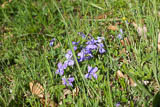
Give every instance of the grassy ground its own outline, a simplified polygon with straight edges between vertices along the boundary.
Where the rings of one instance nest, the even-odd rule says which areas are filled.
[[[87,1],[79,0],[47,0],[49,1],[41,0],[36,1],[28,0],[9,0],[11,1],[1,0],[0,3],[0,105],[4,106],[43,106],[44,104],[49,105],[47,102],[47,92],[50,96],[48,99],[60,106],[107,106],[111,107],[120,105],[121,106],[129,106],[133,107],[142,106],[149,106],[153,105],[153,98],[159,90],[160,66],[158,66],[160,62],[160,58],[157,51],[157,44],[159,28],[160,23],[158,14],[160,2],[159,0],[105,0],[93,0]],[[90,34],[95,38],[98,36],[105,37],[104,41],[106,53],[100,54],[95,53],[94,58],[84,61],[81,63],[77,63],[72,67],[67,68],[63,76],[67,77],[74,77],[73,87],[69,86],[68,87],[62,84],[62,76],[55,74],[58,62],[63,62],[68,49],[74,49],[70,42],[79,40],[82,45],[84,42],[78,32],[82,32],[87,35]],[[45,97],[41,98],[30,90],[30,84],[33,81],[37,81],[44,89],[44,93]],[[83,75],[87,73],[89,65],[93,67],[98,67],[98,79],[85,79]],[[146,36],[144,34],[140,35],[133,23],[134,23],[141,27],[146,26],[147,29]],[[64,90],[70,90],[72,93],[75,88],[79,89],[79,93],[77,90],[77,95],[73,95],[70,93],[64,97]],[[123,29],[122,41],[116,36],[120,33],[119,29]],[[48,45],[53,37],[56,39],[52,47]],[[116,25],[118,30],[107,28],[111,25]],[[118,69],[122,73],[120,77],[117,73]],[[77,52],[73,53],[77,56]],[[46,99],[43,103],[42,99]],[[130,41],[127,45],[127,40]]]

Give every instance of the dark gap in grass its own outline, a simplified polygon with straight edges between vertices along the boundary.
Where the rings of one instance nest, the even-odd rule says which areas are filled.
[[[11,59],[0,60],[0,69],[3,73],[5,69],[5,67],[11,67],[11,66],[16,64],[15,60],[13,59],[15,58],[9,58]]]

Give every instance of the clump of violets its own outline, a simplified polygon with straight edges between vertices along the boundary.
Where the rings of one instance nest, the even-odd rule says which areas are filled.
[[[97,39],[94,39],[91,35],[90,38],[88,38],[81,32],[79,33],[78,33],[82,38],[86,40],[85,44],[81,45],[80,44],[80,49],[78,49],[79,43],[81,42],[77,42],[73,41],[72,43],[74,51],[78,52],[77,54],[78,58],[77,59],[79,63],[83,61],[88,60],[94,57],[93,52],[94,51],[96,51],[100,53],[101,54],[105,53],[107,51],[104,49],[104,45],[103,42],[104,38],[102,37],[97,37]],[[65,63],[59,62],[57,66],[58,66],[58,68],[55,73],[61,75],[59,76],[63,76],[66,68],[69,66],[73,67],[75,63],[75,61],[73,59],[73,54],[71,50],[68,50],[66,54],[65,55],[65,59],[67,59],[63,62]],[[92,77],[96,79],[98,78],[96,77],[98,77],[96,73],[98,70],[98,68],[97,67],[93,68],[90,66],[88,66],[88,73],[86,74],[85,75],[86,80],[87,78],[91,79]],[[73,88],[74,77],[67,78],[63,77],[62,78],[63,84],[67,86],[72,86]],[[50,46],[52,46],[55,40],[56,39],[52,39],[50,42]]]
[[[98,50],[100,54],[102,54],[106,52],[106,49],[105,51],[104,46],[102,42],[104,39],[104,37],[97,37],[97,39],[94,39],[91,35],[91,39],[90,39],[86,42],[86,46],[83,48],[82,48],[81,52],[78,53],[78,58],[79,56],[78,62],[83,62],[81,61],[87,60],[93,57],[92,52],[92,51],[97,50]],[[78,33],[83,37],[81,38],[86,38],[84,34],[82,33]]]
[[[64,73],[64,70],[69,66],[73,66],[74,64],[73,55],[71,50],[70,49],[67,53],[66,55],[65,53],[66,61],[65,60],[63,65],[60,61],[60,63],[58,63],[57,67],[58,65],[58,69],[56,70],[56,74],[59,74],[61,77]]]

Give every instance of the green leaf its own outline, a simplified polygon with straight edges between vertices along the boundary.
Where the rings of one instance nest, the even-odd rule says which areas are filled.
[[[3,105],[3,107],[6,107],[6,103],[3,97],[0,95],[0,105]]]
[[[99,75],[98,78],[99,83],[103,78],[103,75]]]

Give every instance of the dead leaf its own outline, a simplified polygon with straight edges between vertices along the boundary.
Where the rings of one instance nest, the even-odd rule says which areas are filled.
[[[133,79],[129,77],[125,74],[125,76],[119,69],[116,73],[116,76],[119,78],[123,78],[129,81],[127,81],[128,85],[129,85],[133,87],[137,86],[137,85],[133,80]]]
[[[130,45],[131,43],[127,37],[124,38],[124,39],[120,41],[122,46],[125,47],[121,49],[123,50],[119,50],[119,54],[122,55],[120,54],[125,54],[129,59],[130,54],[129,53],[126,49],[126,47]],[[129,60],[124,60],[122,57],[118,60],[121,62],[125,63],[129,63]]]
[[[118,30],[118,29],[117,25],[109,25],[108,28],[109,30],[113,30],[114,31]]]
[[[103,14],[101,14],[94,18],[97,19],[106,19],[107,17],[107,13]]]
[[[122,46],[126,47],[125,46],[125,44],[124,40],[119,41],[121,42]]]
[[[129,77],[129,82],[130,86],[135,87],[138,85],[133,81],[133,79]]]
[[[44,89],[42,85],[39,83],[34,81],[29,83],[31,93],[34,95],[38,96],[40,98],[44,98]]]
[[[140,36],[144,36],[144,38],[147,38],[146,33],[147,33],[147,29],[145,25],[141,27],[139,26],[135,23],[133,23],[133,25],[137,31],[139,35]]]
[[[95,97],[93,96],[90,89],[87,90],[87,91],[90,98],[91,98]]]
[[[58,104],[53,101],[49,99],[48,98],[46,102],[46,99],[40,99],[40,100],[44,107],[58,107]]]
[[[59,43],[52,48],[54,49],[58,48],[62,45]]]
[[[125,77],[121,71],[119,69],[116,73],[117,77],[120,78],[125,78]]]
[[[4,7],[9,3],[5,1],[1,6],[2,8],[6,8]]]
[[[59,105],[62,105],[62,98],[61,101],[60,100]]]
[[[79,90],[79,88],[77,86],[72,92],[68,89],[64,89],[63,91],[63,95],[60,99],[59,105],[62,105],[63,101],[62,103],[63,99],[64,99],[68,96],[66,95],[71,95],[73,96],[71,97],[78,96]],[[69,101],[68,104],[70,104]]]
[[[68,89],[64,89],[63,92],[63,96],[60,97],[61,102],[60,100],[59,105],[62,105],[63,98],[64,100],[67,96],[68,95],[73,93]]]
[[[158,15],[160,18],[160,12],[159,10]]]
[[[77,86],[72,92],[73,97],[74,96],[78,96],[79,90],[79,88]]]
[[[138,25],[137,24],[133,22],[133,24],[132,22],[133,26],[137,29]]]
[[[121,48],[123,49],[119,51],[120,56],[121,54],[125,54],[126,53],[126,49],[125,48]]]
[[[158,52],[160,52],[160,32],[158,35]]]
[[[72,93],[69,89],[64,89],[63,91],[63,95],[64,97],[62,98],[66,98],[66,96]]]
[[[40,83],[33,81],[29,83],[31,93],[34,95],[35,95],[40,98],[41,103],[45,106],[43,107],[56,107],[59,105],[53,101],[49,98],[50,96],[48,93],[45,97],[44,92],[44,88],[43,87]]]
[[[124,39],[120,41],[122,45],[122,46],[126,47],[126,46],[131,44],[129,39],[126,37]],[[125,43],[126,43],[126,44],[125,45]]]
[[[130,45],[131,44],[129,39],[126,37],[123,39],[126,41],[127,45]]]
[[[4,7],[9,3],[13,1],[11,0],[7,1],[9,2],[5,1],[1,6],[2,8],[6,8]]]
[[[108,17],[104,14],[102,14],[98,16],[97,15],[96,19],[106,19]]]
[[[120,57],[118,61],[121,62],[125,61],[124,60],[124,58]]]

